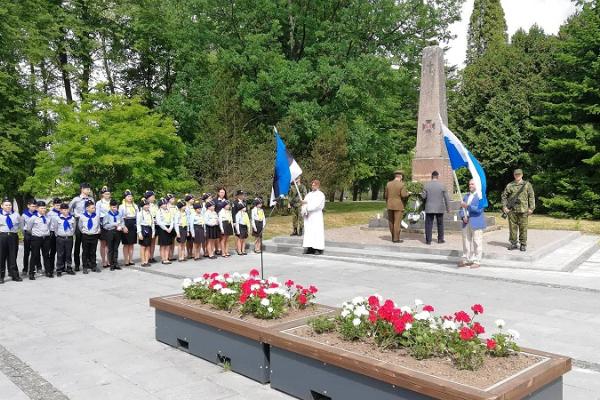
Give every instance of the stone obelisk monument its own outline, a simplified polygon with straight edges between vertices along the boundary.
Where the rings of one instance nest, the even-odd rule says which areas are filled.
[[[443,51],[439,46],[431,46],[424,49],[422,59],[422,66],[418,120],[416,152],[412,164],[412,179],[421,182],[429,181],[434,170],[438,171],[440,175],[439,180],[446,185],[449,194],[453,193],[454,181],[446,149],[443,140],[440,121],[440,116],[447,127],[447,117],[446,79],[444,66]]]

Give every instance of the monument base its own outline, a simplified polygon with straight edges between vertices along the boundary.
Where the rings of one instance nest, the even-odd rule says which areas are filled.
[[[412,164],[412,180],[425,183],[431,180],[431,172],[436,171],[440,174],[438,179],[447,189],[449,194],[454,192],[454,180],[453,173],[447,158],[414,158]]]

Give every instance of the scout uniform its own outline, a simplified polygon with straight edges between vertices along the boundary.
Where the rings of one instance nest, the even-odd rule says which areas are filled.
[[[99,216],[96,212],[88,213],[87,208],[95,203],[91,200],[86,203],[86,210],[82,213],[78,222],[78,226],[81,233],[82,247],[82,255],[83,273],[87,274],[89,269],[95,272],[101,272],[96,263],[96,254],[100,231],[100,223]]]
[[[138,235],[141,234],[143,239],[139,239],[139,244],[144,247],[150,246],[152,237],[154,237],[155,233],[155,226],[154,219],[150,210],[145,210],[142,208],[138,213],[136,224],[136,230]],[[148,205],[151,206],[152,202]]]
[[[533,188],[530,182],[522,180],[518,183],[515,181],[509,183],[504,190],[501,196],[502,204],[503,208],[508,208],[509,234],[509,239],[510,243],[509,250],[513,250],[518,248],[517,243],[520,242],[520,250],[526,252],[529,209],[533,212],[535,208],[535,197]],[[518,169],[513,173],[522,175],[522,170]]]
[[[53,275],[52,265],[50,261],[50,217],[46,215],[37,214],[28,219],[26,225],[27,230],[31,233],[31,251],[29,275],[29,280],[35,280],[35,271],[34,266],[41,265],[41,258],[43,261],[46,276],[52,279]],[[38,207],[45,207],[47,203],[40,201],[36,203]]]
[[[191,235],[189,227],[191,226],[191,216],[189,213],[187,208],[184,203],[180,202],[177,205],[177,211],[175,214],[175,229],[176,235],[180,235],[179,236],[178,242],[183,243],[187,241],[188,234]]]
[[[76,228],[75,218],[69,214],[65,216],[61,214],[53,218],[51,225],[51,229],[55,232],[56,240],[56,268],[57,276],[61,276],[65,272],[70,275],[76,275],[71,266],[72,262],[73,238]],[[64,203],[59,207],[62,209],[68,209],[70,205]]]
[[[233,235],[233,220],[232,213],[231,209],[222,208],[218,213],[220,230],[223,235],[228,236]],[[226,203],[222,206],[224,207],[229,203]]]
[[[121,269],[118,264],[118,249],[121,238],[120,234],[123,224],[123,220],[121,214],[117,211],[113,212],[110,208],[101,219],[101,223],[103,235],[108,247],[108,259],[107,261],[110,267],[110,270],[119,270]],[[115,206],[118,204],[116,200],[111,200],[109,203],[110,206]]]
[[[89,189],[90,185],[86,183],[82,183],[80,186],[80,195],[72,199],[69,205],[70,214],[73,215],[76,221],[76,227],[74,245],[74,255],[75,271],[79,271],[81,262],[80,257],[80,253],[82,244],[82,240],[81,233],[79,229],[79,219],[85,210],[85,205],[88,200],[94,200],[91,196],[86,195],[83,191],[85,189]]]
[[[123,221],[124,226],[127,228],[128,232],[126,234],[123,230],[121,235],[122,245],[134,245],[137,241],[136,224],[138,209],[137,205],[133,203],[129,203],[124,200],[123,199],[123,203],[119,206],[119,213]],[[133,194],[128,190],[124,192],[124,198]]]
[[[19,214],[15,212],[11,209],[8,213],[3,210],[0,210],[0,284],[4,283],[5,273],[6,266],[8,269],[8,273],[14,281],[22,281],[19,275],[17,264],[18,236],[18,232],[21,226],[21,220]],[[9,201],[8,199],[4,199],[3,202]]]
[[[29,263],[31,252],[31,232],[27,228],[27,223],[30,218],[37,215],[37,211],[31,211],[28,209],[23,212],[21,216],[21,226],[23,230],[24,241],[23,268],[23,274],[27,274],[29,269]],[[35,206],[36,204],[35,200],[31,200],[28,202],[28,206],[33,205]],[[41,265],[35,265],[31,267],[35,269],[41,270]]]
[[[263,230],[266,225],[266,222],[264,210],[257,205],[262,204],[262,200],[256,198],[254,202],[255,206],[251,211],[252,227],[253,232],[252,233],[254,237],[260,237]]]
[[[246,211],[242,211],[243,208],[245,208],[245,203],[241,202],[236,207],[240,207],[236,214],[235,221],[236,234],[240,239],[244,239],[248,238],[248,234],[249,228],[251,224],[250,219]]]
[[[175,221],[175,214],[170,207],[166,199],[161,199],[161,205],[166,204],[167,208],[160,207],[156,217],[156,224],[158,227],[158,246],[170,246],[173,242],[174,232],[175,234],[174,228],[169,232],[168,230],[174,225]]]
[[[302,206],[301,199],[298,193],[299,191],[303,199],[307,195],[307,189],[301,182],[298,186],[298,190],[292,189],[292,193],[289,199],[289,202],[292,213],[292,219],[293,231],[290,236],[303,236],[304,219],[301,214],[301,210]]]
[[[51,221],[50,226],[50,260],[53,271],[54,269],[56,256],[57,252],[56,237],[52,222],[56,217],[60,215],[60,206],[62,202],[60,198],[53,198],[53,207],[48,213],[48,218],[49,216]]]
[[[193,234],[192,234],[195,244],[203,244],[205,241],[205,227],[204,216],[202,212],[202,206],[199,202],[193,205],[194,211],[192,215]]]

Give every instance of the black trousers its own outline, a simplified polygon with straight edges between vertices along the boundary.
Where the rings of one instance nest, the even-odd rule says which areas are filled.
[[[56,236],[54,232],[50,232],[50,260],[52,268],[54,271],[56,256],[57,252],[56,241]]]
[[[107,261],[109,266],[113,267],[117,266],[118,254],[118,250],[121,239],[121,233],[115,229],[111,230],[105,230],[104,233],[108,250],[108,259]]]
[[[437,229],[438,241],[444,240],[444,221],[443,223],[444,213],[427,213],[425,220],[425,232],[426,242],[429,243],[432,241],[432,234],[434,217],[436,219],[437,225]]]
[[[35,274],[34,266],[41,265],[41,260],[43,260],[44,267],[46,273],[53,273],[52,265],[50,261],[50,236],[41,237],[35,236],[31,236],[31,249],[30,266],[29,275],[31,276]]]
[[[90,235],[86,234],[81,234],[81,244],[82,248],[81,261],[84,271],[86,269],[94,269],[97,267],[96,260],[97,247],[99,238],[99,234]],[[77,243],[77,241],[74,242]]]
[[[23,266],[23,273],[28,273],[29,269],[31,254],[31,237],[32,237],[31,233],[27,231],[23,231],[24,237],[24,243]],[[41,263],[38,259],[38,264],[33,264],[34,273],[36,269],[41,269]]]
[[[68,269],[71,269],[72,261],[73,237],[69,236],[65,237],[57,236],[56,239],[56,252],[57,256],[56,261],[56,270],[59,271],[64,272]]]
[[[74,260],[75,268],[79,268],[81,263],[80,258],[80,253],[82,245],[82,234],[79,228],[79,218],[75,218],[75,229],[74,252],[73,256]]]
[[[4,279],[6,267],[8,270],[8,274],[12,277],[18,277],[19,273],[17,265],[18,233],[0,233],[0,277]]]

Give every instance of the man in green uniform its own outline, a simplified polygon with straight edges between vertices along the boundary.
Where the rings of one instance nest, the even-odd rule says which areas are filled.
[[[298,191],[299,191],[303,199],[307,194],[307,190],[305,186],[301,183],[301,177],[297,177],[296,182],[298,189],[297,191],[295,186],[290,188],[290,194],[289,199],[288,206],[291,210],[292,215],[293,231],[290,236],[303,236],[304,219],[301,213],[302,203]]]
[[[517,168],[514,172],[514,181],[509,183],[504,190],[502,194],[502,202],[503,212],[508,215],[509,227],[510,232],[509,237],[510,245],[507,249],[512,250],[519,248],[517,244],[520,241],[520,251],[526,251],[527,241],[528,216],[532,214],[535,208],[535,202],[534,191],[531,183],[523,180],[523,171]]]

